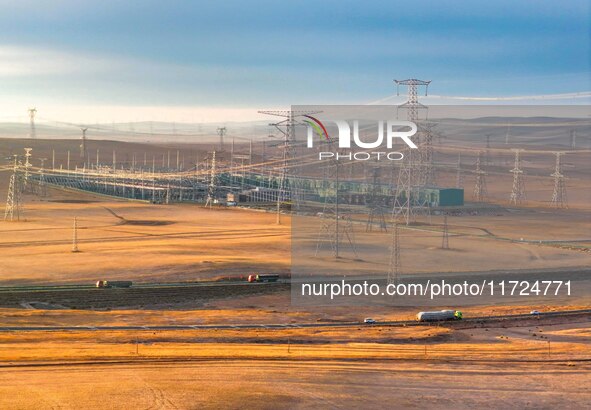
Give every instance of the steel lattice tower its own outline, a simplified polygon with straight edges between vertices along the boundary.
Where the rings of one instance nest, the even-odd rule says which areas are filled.
[[[218,127],[217,129],[217,133],[219,137],[219,147],[220,151],[223,151],[224,149],[224,136],[225,136],[227,131],[226,127]]]
[[[524,181],[523,174],[523,170],[521,170],[521,161],[520,152],[524,150],[520,149],[513,149],[515,155],[514,168],[510,171],[513,175],[513,181],[512,190],[510,196],[510,203],[517,205],[521,203],[526,200]]]
[[[431,81],[427,81],[415,79],[409,79],[405,80],[394,80],[397,86],[397,95],[399,95],[399,85],[406,85],[408,90],[408,101],[398,106],[398,108],[406,108],[408,112],[407,118],[411,121],[417,121],[419,117],[419,109],[426,109],[426,106],[418,102],[418,90],[419,86],[425,86],[425,95],[427,95],[428,86]]]
[[[576,129],[575,131],[574,129],[570,131],[570,141],[571,149],[574,150],[576,149]]]
[[[18,155],[14,155],[14,164],[13,173],[10,178],[9,186],[5,210],[4,221],[8,220],[12,221],[16,220],[20,220],[23,215],[21,193],[22,189],[21,184],[21,177],[19,174]]]
[[[480,151],[477,155],[475,172],[476,178],[475,185],[473,193],[473,199],[478,202],[482,202],[486,200],[487,195],[486,180],[485,178],[486,174],[481,168],[481,155]]]
[[[25,154],[25,158],[24,169],[25,167],[24,175],[24,179],[22,189],[28,191],[32,191],[32,190],[29,185],[29,170],[32,166],[31,162],[30,161],[32,148],[24,148]]]
[[[30,132],[29,137],[33,139],[36,138],[35,116],[37,112],[36,108],[34,107],[28,109],[29,118],[30,122]]]
[[[217,191],[217,186],[216,163],[216,151],[214,150],[212,154],[211,166],[210,173],[210,179],[208,187],[208,194],[205,206],[209,206],[211,208],[214,202]]]
[[[390,254],[389,268],[387,280],[387,284],[396,284],[399,282],[401,273],[400,242],[399,239],[399,229],[398,222],[395,220],[393,223],[391,239]]]
[[[415,210],[420,200],[420,188],[421,184],[424,180],[424,169],[422,161],[427,154],[414,154],[412,149],[408,149],[405,154],[405,160],[401,162],[401,166],[399,171],[393,210],[393,217],[403,216],[402,217],[407,225],[414,219]],[[426,81],[414,79],[406,80],[394,80],[397,86],[397,92],[400,85],[407,85],[408,89],[408,101],[398,106],[397,109],[403,108],[407,109],[407,120],[413,122],[418,126],[419,110],[428,108],[418,102],[418,86],[425,86],[426,90],[425,95],[430,81]],[[424,149],[432,151],[432,146],[428,147],[423,147],[421,143],[420,134],[418,132],[415,138],[415,143],[421,150]],[[404,198],[401,196],[404,192]]]
[[[298,187],[289,183],[296,180],[297,168],[293,163],[294,155],[295,133],[295,127],[301,125],[306,125],[299,118],[303,116],[318,113],[318,111],[298,111],[288,110],[286,111],[257,111],[261,114],[276,116],[284,118],[281,121],[269,124],[278,130],[283,137],[282,144],[282,163],[279,172],[279,184],[277,193],[276,218],[276,223],[281,224],[280,212],[282,203],[290,199],[297,210],[300,204]],[[291,191],[291,196],[287,194]]]
[[[461,163],[461,153],[458,153],[458,158],[456,170],[456,188],[462,188],[463,184],[462,172]]]
[[[80,158],[85,159],[87,150],[86,147],[86,134],[87,128],[81,128],[82,134],[80,148]]]
[[[565,152],[555,152],[556,158],[555,169],[554,173],[550,175],[554,177],[554,188],[552,197],[551,201],[553,206],[557,208],[564,208],[568,207],[568,203],[566,189],[565,178],[562,173],[561,162],[560,158]]]
[[[350,217],[341,213],[339,198],[340,168],[339,161],[331,158],[324,171],[324,185],[327,191],[331,191],[331,183],[334,187],[333,192],[325,192],[325,202],[323,208],[321,220],[321,227],[319,233],[315,255],[316,257],[327,243],[335,258],[340,258],[342,249],[341,243],[344,237],[356,260],[358,257],[356,246],[352,221]]]
[[[371,170],[371,176],[370,189],[367,198],[367,204],[369,207],[368,219],[366,225],[366,232],[371,232],[376,221],[380,229],[380,231],[387,232],[387,228],[383,204],[381,202],[379,188],[380,190],[379,177],[379,168],[376,167]]]
[[[449,239],[448,224],[448,220],[447,215],[444,215],[443,229],[442,236],[442,249],[449,249]]]

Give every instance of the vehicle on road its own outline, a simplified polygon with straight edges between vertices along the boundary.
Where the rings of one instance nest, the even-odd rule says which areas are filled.
[[[536,316],[540,315],[540,312],[537,310],[533,310],[529,313],[532,315]]]
[[[463,317],[462,312],[453,310],[443,310],[439,311],[433,311],[419,312],[416,317],[417,321],[423,322],[434,321],[440,321],[461,320]]]
[[[279,278],[279,274],[252,274],[248,276],[248,282],[277,282]]]
[[[364,321],[365,324],[375,324],[377,323],[376,320],[375,320],[371,318],[365,318]]]
[[[131,281],[114,281],[100,280],[96,282],[96,287],[99,288],[129,288],[131,287],[133,282]]]

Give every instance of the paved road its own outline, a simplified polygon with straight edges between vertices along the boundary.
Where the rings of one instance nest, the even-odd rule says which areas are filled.
[[[112,331],[143,330],[172,331],[176,330],[223,329],[280,329],[307,328],[327,328],[369,326],[422,326],[430,324],[413,321],[387,321],[371,325],[360,322],[323,323],[275,324],[211,325],[186,325],[124,326],[6,326],[0,327],[0,332],[41,331]],[[487,316],[464,318],[462,322],[489,322],[503,320],[509,320],[526,319],[535,317],[529,314],[521,314],[517,315]],[[582,315],[588,315],[591,321],[591,309],[586,310],[575,310],[555,312],[540,313],[539,318],[559,317]]]

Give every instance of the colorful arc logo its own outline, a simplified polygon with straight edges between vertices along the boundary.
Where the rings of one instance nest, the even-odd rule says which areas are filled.
[[[304,120],[303,121],[313,128],[318,135],[324,135],[325,139],[329,142],[330,142],[330,137],[324,125],[323,125],[321,121],[316,118],[309,115],[304,115],[304,117],[308,118],[312,121]]]

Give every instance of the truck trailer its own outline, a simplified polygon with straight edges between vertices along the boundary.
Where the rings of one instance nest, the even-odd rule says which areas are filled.
[[[96,282],[96,287],[99,288],[130,288],[132,285],[132,281],[114,281],[100,280]]]
[[[279,278],[279,274],[252,274],[248,276],[248,282],[277,282]]]
[[[441,321],[458,320],[462,320],[462,312],[453,310],[443,310],[439,311],[435,311],[419,312],[416,317],[417,321],[421,322],[434,321]]]

